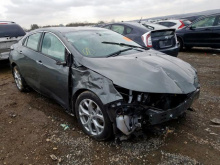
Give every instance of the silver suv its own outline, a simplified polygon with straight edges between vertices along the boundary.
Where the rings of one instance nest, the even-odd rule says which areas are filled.
[[[0,21],[0,60],[7,60],[9,58],[9,54],[11,45],[12,45],[18,42],[25,34],[24,30],[17,24],[13,22]]]

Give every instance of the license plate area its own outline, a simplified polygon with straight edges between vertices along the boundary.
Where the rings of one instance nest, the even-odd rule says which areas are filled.
[[[170,39],[168,40],[159,41],[159,47],[161,48],[165,48],[173,46],[172,45],[172,43]]]

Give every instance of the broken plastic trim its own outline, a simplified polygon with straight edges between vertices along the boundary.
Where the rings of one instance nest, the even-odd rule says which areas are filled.
[[[117,102],[110,104],[109,110],[110,109],[116,113],[109,113],[114,115],[116,121],[115,122],[117,127],[123,134],[128,135],[129,135],[136,130],[144,125],[154,125],[158,124],[177,118],[183,114],[187,109],[191,107],[193,101],[199,97],[200,89],[198,88],[197,90],[189,94],[186,99],[181,102],[180,104],[173,108],[170,108],[166,110],[153,107],[145,105],[145,106],[137,102],[135,103],[131,103]]]

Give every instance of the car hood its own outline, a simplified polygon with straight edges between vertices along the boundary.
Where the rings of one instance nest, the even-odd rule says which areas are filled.
[[[112,80],[114,84],[124,88],[136,91],[154,93],[165,93],[186,94],[195,91],[198,86],[199,85],[195,83],[197,79],[196,70],[189,64],[177,58],[173,57],[151,50],[135,54],[114,57],[104,58],[83,58],[81,62],[86,67]]]

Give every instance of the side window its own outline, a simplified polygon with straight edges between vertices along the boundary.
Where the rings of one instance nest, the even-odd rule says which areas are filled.
[[[27,40],[28,41],[24,41],[27,42],[26,45],[27,47],[37,51],[39,40],[41,36],[41,33],[37,33],[30,35]]]
[[[192,25],[193,28],[197,28],[206,27],[213,26],[214,22],[216,17],[214,16],[210,16],[212,17],[208,17],[201,20],[197,22]]]
[[[64,46],[58,38],[54,35],[50,33],[45,33],[42,44],[42,53],[52,57],[53,58],[54,58],[60,61],[65,61],[65,48]]]
[[[126,34],[127,34],[131,33],[132,29],[130,27],[126,27]]]
[[[124,32],[124,26],[120,25],[112,25],[111,31],[112,30],[120,34],[123,34]]]
[[[109,29],[111,28],[111,25],[106,25],[108,26],[104,26],[104,28]]]

